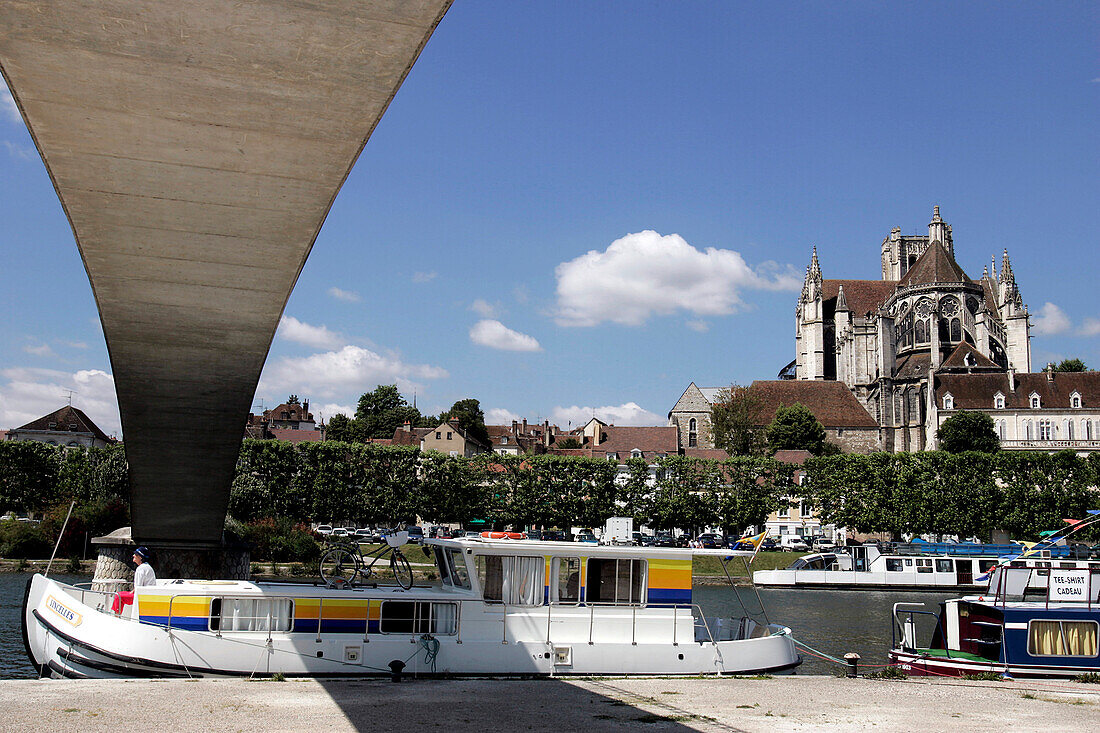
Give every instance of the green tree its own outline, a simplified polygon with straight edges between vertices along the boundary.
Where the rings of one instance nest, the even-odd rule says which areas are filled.
[[[1053,368],[1055,372],[1084,372],[1088,370],[1084,362],[1078,358],[1066,358]]]
[[[766,432],[769,450],[773,452],[780,450],[806,450],[815,455],[820,455],[825,451],[826,439],[825,429],[808,408],[797,402],[789,407],[780,405],[772,422],[768,425]]]
[[[578,449],[582,447],[581,441],[574,437],[569,437],[555,441],[555,447],[559,449]]]
[[[359,425],[355,420],[343,414],[339,413],[329,418],[325,436],[326,440],[349,442],[359,441],[358,431]]]
[[[406,421],[414,425],[419,424],[420,416],[419,411],[408,404],[398,391],[396,385],[379,385],[371,392],[362,395],[359,400],[355,417],[359,429],[357,435],[364,439],[369,438],[392,438],[396,429]]]
[[[1000,450],[1000,443],[991,417],[986,413],[963,410],[949,418],[938,428],[936,435],[941,449],[951,453],[960,453],[966,451],[974,451],[990,453]]]
[[[0,446],[0,513],[12,510],[20,512],[39,512],[56,503],[61,498],[58,489],[59,456],[62,451],[56,446],[34,441],[1,441]]]
[[[450,410],[440,415],[440,423],[447,421],[455,420],[460,428],[468,435],[488,446],[490,441],[486,427],[484,414],[477,399],[467,398],[454,403]]]
[[[766,433],[762,426],[761,415],[762,403],[759,397],[751,393],[748,387],[733,385],[729,388],[720,390],[711,408],[711,426],[715,447],[725,450],[731,455],[762,455],[766,445]]]

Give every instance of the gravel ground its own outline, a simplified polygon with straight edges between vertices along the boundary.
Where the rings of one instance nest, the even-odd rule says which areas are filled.
[[[1062,682],[1012,683],[991,682],[850,680],[827,677],[797,676],[768,679],[609,678],[568,680],[408,680],[401,684],[372,680],[355,681],[187,680],[0,681],[0,699],[6,700],[0,729],[108,731],[160,729],[174,731],[335,731],[530,730],[555,732],[611,730],[652,731],[849,731],[875,729],[894,731],[1025,731],[1100,730],[1100,686]]]

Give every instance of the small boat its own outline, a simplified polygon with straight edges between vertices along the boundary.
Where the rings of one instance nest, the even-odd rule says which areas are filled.
[[[1035,569],[1001,566],[993,570],[989,591],[985,594],[952,599],[940,604],[938,613],[929,612],[923,604],[895,603],[893,610],[893,641],[889,657],[891,664],[912,675],[957,676],[992,673],[1008,677],[1072,677],[1091,672],[1100,672],[1100,649],[1097,644],[1100,625],[1100,573],[1086,569],[1051,570],[1047,580],[1047,592],[1044,600],[1024,601],[1023,596]],[[918,644],[918,625],[922,618],[936,621],[929,641],[924,647]]]
[[[989,572],[1007,557],[1012,557],[1011,567],[1030,570],[1027,592],[1044,593],[1051,570],[1082,570],[1100,573],[1100,561],[1079,555],[1072,546],[1052,545],[1029,551],[1019,544],[941,543],[915,543],[866,544],[798,557],[787,569],[755,571],[753,575],[754,585],[766,587],[798,587],[852,589],[860,588],[959,591],[988,588]]]
[[[433,562],[436,580],[429,585],[371,585],[356,587],[218,580],[164,579],[135,591],[132,605],[115,603],[114,595],[63,583],[36,573],[29,582],[23,605],[23,635],[29,658],[42,675],[57,677],[191,677],[273,675],[319,677],[385,675],[405,673],[448,675],[685,675],[792,671],[801,661],[788,628],[749,618],[707,619],[692,601],[692,556],[719,555],[724,563],[748,552],[466,538],[424,540],[424,560]]]

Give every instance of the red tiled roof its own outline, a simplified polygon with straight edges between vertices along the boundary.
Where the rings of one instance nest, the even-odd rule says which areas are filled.
[[[322,433],[318,430],[298,430],[282,428],[270,428],[269,431],[275,440],[281,440],[293,443],[308,442],[320,442],[322,439]]]
[[[402,427],[398,427],[395,431],[390,444],[397,445],[419,446],[424,435],[433,431],[433,428],[413,428],[407,432]]]
[[[840,287],[843,286],[846,300],[849,310],[854,314],[858,316],[877,311],[894,291],[897,285],[897,281],[867,280],[827,280],[822,281],[822,295],[826,311],[835,311],[835,303]]]
[[[992,409],[994,405],[994,396],[998,391],[1005,396],[1005,409],[1030,409],[1030,396],[1033,392],[1039,396],[1042,409],[1057,409],[1064,410],[1070,408],[1070,397],[1075,392],[1081,396],[1082,407],[1094,410],[1100,406],[1100,372],[1057,372],[1049,379],[1047,373],[1021,373],[1014,375],[1015,390],[1009,390],[1009,375],[1005,373],[993,374],[939,374],[936,378],[936,396],[938,404],[942,404],[942,397],[948,393],[952,396],[955,409]]]
[[[753,382],[749,388],[751,393],[761,399],[760,425],[765,425],[771,422],[780,406],[791,406],[797,402],[808,408],[825,428],[879,428],[878,424],[856,399],[843,382],[834,381],[780,380],[759,380]]]
[[[97,438],[106,442],[113,442],[83,411],[70,405],[68,405],[49,414],[32,421],[16,429],[18,430],[41,431],[69,431],[69,425],[75,425],[77,429],[73,432],[91,433]],[[50,423],[54,423],[54,427],[50,427]]]
[[[776,461],[801,465],[813,455],[808,451],[799,449],[797,450],[778,450],[773,456]]]
[[[685,457],[712,460],[724,460],[729,458],[729,453],[722,449],[692,448],[685,448],[684,453]]]
[[[921,284],[970,282],[969,278],[946,250],[940,242],[936,241],[931,243],[914,264],[901,279],[899,284],[904,287]]]
[[[655,427],[607,426],[604,431],[608,438],[592,449],[597,453],[615,452],[628,454],[632,449],[640,449],[643,453],[643,457],[650,458],[651,454],[662,453],[675,455],[678,451],[679,442],[678,435],[678,428],[674,426]]]
[[[896,362],[894,369],[893,376],[900,379],[907,379],[918,378],[927,375],[931,362],[931,358],[929,352],[919,352],[906,355]]]

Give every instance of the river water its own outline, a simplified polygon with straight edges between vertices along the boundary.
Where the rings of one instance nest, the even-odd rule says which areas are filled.
[[[831,656],[841,657],[848,652],[858,652],[866,665],[884,664],[891,640],[891,609],[895,602],[925,602],[933,605],[956,594],[918,592],[818,590],[805,589],[793,590],[759,589],[770,622],[790,626],[796,639]],[[36,673],[27,660],[22,641],[20,612],[25,587],[30,574],[0,573],[0,679],[33,678]],[[734,589],[727,586],[702,586],[694,588],[694,600],[707,616],[737,617],[759,611],[756,596],[751,587]],[[803,652],[804,661],[797,674],[832,674],[839,669],[835,664],[817,659]],[[88,576],[54,575],[66,583],[88,581]]]

